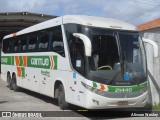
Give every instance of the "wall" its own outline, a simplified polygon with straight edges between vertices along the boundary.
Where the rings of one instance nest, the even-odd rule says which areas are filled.
[[[153,55],[153,49],[152,45],[148,44],[145,44],[147,59],[148,71],[149,75],[149,79],[151,94],[149,95],[150,97],[150,102],[152,102],[152,104],[159,103],[160,103],[160,57],[155,58]],[[159,57],[160,55],[160,29],[151,29],[153,30],[144,31],[142,34],[144,38],[150,39],[154,41],[158,44],[159,48]]]

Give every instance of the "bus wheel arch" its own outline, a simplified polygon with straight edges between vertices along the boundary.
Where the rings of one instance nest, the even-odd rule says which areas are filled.
[[[66,102],[65,97],[65,91],[63,83],[61,81],[57,80],[55,83],[54,91],[55,89],[54,94],[56,99],[57,97],[58,101],[58,102],[60,109],[64,110],[69,108],[69,104]]]
[[[54,98],[58,98],[59,87],[62,83],[63,84],[60,80],[56,80],[54,87]]]
[[[15,72],[13,72],[12,75],[12,81],[11,79],[12,86],[14,91],[19,91],[20,89],[21,88],[17,86],[17,81]]]

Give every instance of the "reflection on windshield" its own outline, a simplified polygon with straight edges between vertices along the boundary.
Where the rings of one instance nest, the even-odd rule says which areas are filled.
[[[115,36],[114,37],[113,33],[105,34],[100,31],[98,33],[97,30],[95,34],[94,32],[92,35],[92,55],[89,59],[90,71],[91,69],[90,74],[94,76],[104,78],[109,80],[113,79],[116,74],[120,71],[120,64],[117,44]]]
[[[135,34],[119,33],[119,38],[121,46],[122,60],[123,58],[124,66],[124,74],[127,73],[129,73],[131,78],[137,77],[141,78],[144,77],[144,76],[146,72],[146,67],[145,63],[146,63],[145,59],[145,55],[143,46],[142,41],[138,34]]]
[[[89,74],[96,77],[105,79],[110,82],[121,81],[127,82],[130,81],[136,81],[139,79],[144,79],[145,76],[146,78],[146,67],[145,54],[143,46],[142,41],[140,38],[138,33],[132,33],[120,32],[116,35],[120,38],[116,40],[116,36],[111,32],[109,31],[107,34],[107,29],[105,32],[98,29],[95,33],[93,29],[90,36],[90,37],[92,44],[92,55],[89,59],[89,66],[90,70]],[[119,49],[117,42],[119,39]]]

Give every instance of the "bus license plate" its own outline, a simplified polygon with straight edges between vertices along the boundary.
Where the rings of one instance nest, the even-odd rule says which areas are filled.
[[[124,106],[128,105],[128,101],[120,101],[116,103],[118,104],[116,105],[120,106]]]

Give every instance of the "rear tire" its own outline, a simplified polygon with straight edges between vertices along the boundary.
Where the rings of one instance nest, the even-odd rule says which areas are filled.
[[[8,86],[10,90],[13,90],[12,80],[10,74],[8,72],[7,76],[7,80]]]
[[[20,87],[17,86],[17,82],[15,74],[14,76],[13,74],[12,81],[13,90],[17,92],[18,91],[20,90]]]
[[[65,93],[63,85],[61,84],[59,87],[58,100],[58,102],[60,109],[65,110],[69,108],[69,104],[65,101]]]

